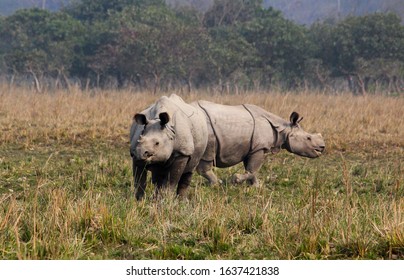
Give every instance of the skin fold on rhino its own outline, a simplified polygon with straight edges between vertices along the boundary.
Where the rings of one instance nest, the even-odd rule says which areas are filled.
[[[152,174],[152,182],[155,186],[155,197],[159,193],[160,189],[168,187],[176,190],[176,195],[183,196],[191,181],[192,175],[206,149],[208,132],[207,125],[204,113],[200,108],[192,106],[184,102],[179,96],[173,94],[169,97],[163,96],[148,108],[134,116],[134,120],[130,132],[130,152],[133,163],[133,174],[137,200],[142,199],[145,193],[147,174],[149,170]]]
[[[290,121],[286,121],[280,117],[266,111],[258,106],[247,104],[235,106],[222,105],[203,100],[192,103],[193,106],[201,108],[205,114],[208,128],[208,143],[205,151],[197,168],[197,172],[208,180],[210,184],[215,184],[219,182],[212,170],[214,166],[221,168],[229,167],[237,164],[243,162],[245,169],[245,174],[235,174],[233,177],[233,183],[241,183],[246,181],[253,185],[258,185],[258,181],[256,175],[265,160],[265,155],[269,153],[276,153],[281,149],[285,149],[290,152],[305,157],[314,158],[319,157],[325,148],[325,143],[321,134],[311,134],[304,131],[301,127],[299,123],[302,119],[297,112],[293,112],[290,116]]]

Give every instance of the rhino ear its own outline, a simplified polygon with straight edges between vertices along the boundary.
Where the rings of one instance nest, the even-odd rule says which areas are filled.
[[[147,117],[143,114],[135,114],[134,118],[137,124],[142,125],[147,125],[148,123]]]
[[[167,112],[163,112],[159,114],[160,123],[162,127],[166,125],[170,120],[169,114]]]
[[[299,125],[298,124],[301,120],[302,122],[303,117],[299,117],[301,116],[296,112],[292,112],[292,114],[290,116],[290,121],[293,126]]]

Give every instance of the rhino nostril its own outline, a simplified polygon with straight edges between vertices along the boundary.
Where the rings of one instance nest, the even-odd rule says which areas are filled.
[[[149,152],[150,151],[145,151],[144,154],[145,157],[149,157],[153,156],[153,153]]]

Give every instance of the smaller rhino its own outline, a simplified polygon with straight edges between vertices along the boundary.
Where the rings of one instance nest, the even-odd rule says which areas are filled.
[[[205,113],[209,132],[207,148],[197,168],[197,172],[208,180],[210,184],[215,184],[219,181],[212,170],[213,166],[224,168],[243,162],[246,172],[243,174],[235,174],[233,177],[233,183],[241,183],[246,181],[253,185],[258,185],[258,181],[256,175],[265,160],[265,155],[269,153],[275,154],[281,149],[285,149],[290,152],[304,157],[315,158],[320,156],[325,148],[325,143],[321,134],[312,134],[305,132],[299,124],[303,118],[298,113],[294,112],[290,115],[290,121],[286,121],[280,117],[266,111],[258,106],[247,104],[235,106],[222,105],[206,101],[197,101],[192,104],[201,108]]]
[[[151,171],[152,175],[152,181],[155,186],[156,197],[161,188],[168,187],[173,189],[177,186],[176,193],[179,196],[183,196],[190,183],[193,172],[198,164],[206,148],[207,142],[207,125],[204,114],[199,108],[190,105],[184,102],[179,96],[173,94],[169,97],[163,96],[148,108],[134,116],[134,120],[130,132],[130,152],[133,162],[133,173],[136,192],[136,199],[141,200],[144,195],[146,187],[147,171]]]

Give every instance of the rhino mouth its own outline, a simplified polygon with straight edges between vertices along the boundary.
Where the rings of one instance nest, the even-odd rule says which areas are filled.
[[[150,164],[154,162],[154,157],[153,156],[149,156],[147,157],[143,157],[142,159],[146,164]]]
[[[153,163],[153,156],[146,156],[148,157],[142,156],[135,156],[133,157],[136,162],[148,165],[152,163]]]
[[[320,148],[315,148],[314,151],[317,156],[321,156],[324,151],[324,147],[318,147]]]

